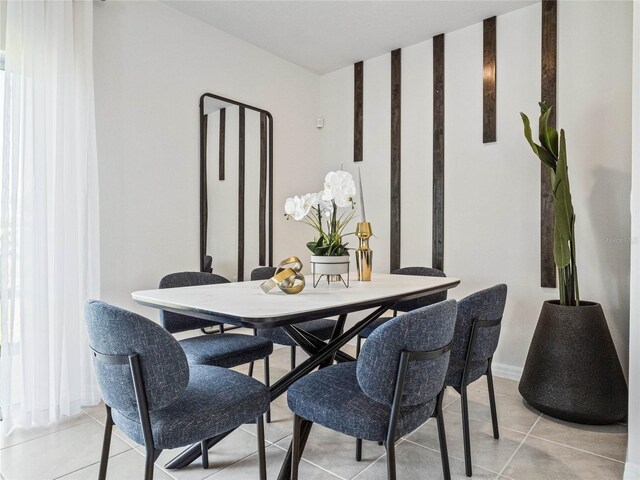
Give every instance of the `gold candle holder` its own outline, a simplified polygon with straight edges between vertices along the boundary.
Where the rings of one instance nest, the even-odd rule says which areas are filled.
[[[355,253],[356,257],[358,280],[361,281],[370,281],[371,279],[373,251],[369,247],[369,239],[372,235],[371,226],[369,222],[359,222],[357,225],[355,234],[359,239],[359,246]]]

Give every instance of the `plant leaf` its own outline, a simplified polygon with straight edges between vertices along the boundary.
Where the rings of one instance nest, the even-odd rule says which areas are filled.
[[[526,139],[531,147],[533,151],[543,163],[553,170],[555,170],[556,166],[556,161],[554,157],[540,145],[538,145],[533,141],[531,128],[529,118],[525,114],[521,112],[520,114],[524,125],[524,134]]]
[[[554,157],[554,160],[557,159],[558,153],[558,135],[556,130],[548,125],[548,121],[553,108],[544,106],[547,108],[545,109],[541,108],[542,113],[539,120],[539,139],[543,148]]]
[[[553,188],[555,221],[554,222],[554,259],[558,268],[563,268],[570,265],[572,259],[571,250],[573,225],[574,221],[574,213],[569,183],[566,150],[566,143],[563,129],[561,130],[560,139],[559,156]]]

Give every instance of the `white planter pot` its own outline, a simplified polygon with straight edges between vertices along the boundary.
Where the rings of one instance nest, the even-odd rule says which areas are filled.
[[[316,275],[346,275],[349,271],[349,267],[350,259],[349,255],[337,256],[319,256],[311,255],[311,264],[312,272]]]

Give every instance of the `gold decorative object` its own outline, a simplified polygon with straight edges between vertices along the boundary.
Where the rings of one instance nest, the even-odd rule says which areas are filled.
[[[362,221],[357,224],[355,235],[359,238],[359,246],[355,253],[356,254],[357,274],[359,281],[371,281],[373,251],[369,247],[369,239],[372,235],[371,225],[366,220],[366,216],[364,202],[364,198],[360,168],[358,168],[359,189],[361,216]]]
[[[355,234],[359,239],[359,246],[355,253],[356,257],[357,271],[359,281],[371,281],[373,251],[369,247],[369,239],[372,235],[371,226],[369,222],[359,222],[357,225]]]
[[[260,285],[264,293],[267,293],[277,286],[286,294],[296,294],[301,292],[306,285],[304,276],[299,272],[302,270],[303,264],[298,257],[292,256],[280,262],[273,277]]]

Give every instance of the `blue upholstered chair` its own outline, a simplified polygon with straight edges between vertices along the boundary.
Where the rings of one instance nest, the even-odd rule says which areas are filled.
[[[296,351],[297,343],[280,327],[274,328],[256,330],[257,336],[271,340],[275,344],[287,346],[291,347],[290,360],[292,370],[296,365]],[[317,337],[322,340],[326,340],[330,339],[334,328],[336,324],[336,320],[326,319],[318,319],[305,322],[296,323],[295,326]],[[251,281],[262,280],[267,280],[274,276],[276,269],[275,267],[258,267],[251,272]]]
[[[230,368],[249,363],[253,366],[254,361],[264,359],[265,369],[265,384],[269,387],[269,356],[273,350],[273,344],[269,339],[255,336],[239,334],[220,333],[218,334],[207,334],[181,340],[179,342],[185,353],[190,364],[215,366]],[[202,272],[180,272],[167,275],[161,279],[159,289],[228,283],[227,279],[219,275]],[[175,333],[205,328],[217,324],[222,325],[225,319],[215,322],[168,311],[161,310],[160,315],[161,324],[171,333]],[[265,418],[270,423],[270,409]]]
[[[442,409],[444,387],[456,317],[456,301],[449,300],[398,316],[376,329],[365,344],[357,361],[337,364],[319,370],[299,380],[290,387],[287,393],[289,407],[295,413],[292,461],[292,479],[297,479],[300,451],[301,431],[315,423],[356,438],[385,442],[388,455],[388,480],[396,479],[395,452],[395,441],[417,428],[431,417],[436,417],[437,421],[444,477],[449,480],[450,475]]]
[[[260,462],[260,479],[266,479],[264,448],[264,431],[262,416],[269,408],[270,396],[267,387],[256,380],[237,372],[225,368],[189,364],[183,350],[175,339],[164,329],[147,318],[99,301],[90,301],[86,308],[86,319],[89,341],[93,354],[95,371],[107,412],[99,478],[103,480],[106,476],[112,428],[115,423],[129,438],[146,448],[145,480],[152,480],[154,462],[163,450],[201,443],[203,467],[208,469],[208,454],[205,440],[236,428],[245,423],[256,421],[258,429],[258,451]]]
[[[461,395],[461,406],[466,475],[470,477],[472,473],[471,449],[469,425],[467,386],[486,374],[487,380],[494,438],[499,439],[499,432],[491,366],[493,356],[498,344],[501,327],[501,322],[505,306],[507,291],[507,286],[502,283],[493,287],[474,293],[459,301],[453,346],[451,353],[451,358],[445,383],[457,390]]]
[[[445,291],[411,300],[403,301],[396,303],[393,308],[394,312],[392,317],[382,317],[373,322],[361,331],[357,337],[357,342],[356,357],[358,356],[361,348],[362,340],[368,338],[374,330],[391,319],[396,316],[398,311],[403,312],[408,312],[426,306],[441,302],[447,299],[447,291]],[[447,277],[444,273],[437,269],[426,267],[405,267],[394,270],[391,274],[437,277]]]

